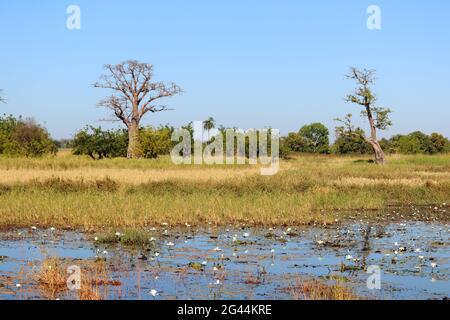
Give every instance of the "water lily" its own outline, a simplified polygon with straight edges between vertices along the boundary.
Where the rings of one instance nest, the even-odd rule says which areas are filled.
[[[353,258],[354,257],[350,255],[346,255],[345,259],[346,257],[346,260],[352,260]]]
[[[207,261],[203,261],[201,264],[204,266],[208,265],[207,264]]]
[[[247,238],[251,235],[250,234],[246,232],[246,233],[243,234],[244,239],[245,238]]]
[[[159,252],[155,252],[154,255],[156,257],[157,257],[161,254]]]
[[[149,293],[154,297],[156,297],[158,294],[157,290],[153,289],[151,289]]]
[[[221,251],[223,250],[218,247],[217,247],[213,249],[214,251],[219,252],[217,251]]]

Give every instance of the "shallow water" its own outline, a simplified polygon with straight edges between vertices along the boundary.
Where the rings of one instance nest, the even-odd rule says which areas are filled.
[[[45,298],[39,290],[34,276],[44,258],[55,256],[69,260],[75,265],[82,260],[106,259],[111,279],[120,281],[121,285],[107,288],[104,293],[108,299],[153,299],[149,292],[152,288],[158,291],[157,299],[288,299],[303,298],[302,294],[290,289],[304,279],[318,279],[330,284],[338,282],[363,297],[381,299],[442,299],[450,296],[450,244],[448,224],[413,222],[370,225],[362,223],[322,228],[318,227],[262,229],[243,228],[173,229],[162,227],[149,231],[149,237],[157,238],[153,246],[132,248],[119,245],[99,245],[89,236],[78,233],[46,230],[20,230],[0,234],[0,299],[40,299]],[[381,289],[369,290],[366,283],[370,275],[365,270],[373,264],[381,268]],[[59,298],[75,298],[74,292],[63,293]],[[148,260],[138,259],[143,254]]]

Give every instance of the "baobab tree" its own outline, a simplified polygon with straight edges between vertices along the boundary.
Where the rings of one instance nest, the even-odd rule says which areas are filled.
[[[140,158],[142,155],[140,144],[139,129],[141,121],[148,112],[153,113],[168,110],[167,106],[159,103],[160,99],[173,96],[182,92],[181,88],[173,83],[166,84],[162,82],[152,82],[153,74],[153,67],[151,64],[143,63],[133,60],[129,60],[116,65],[105,65],[105,69],[107,73],[100,77],[100,81],[93,85],[97,88],[103,88],[112,90],[113,94],[107,98],[99,102],[99,106],[112,110],[114,116],[113,120],[120,121],[127,127],[129,140],[128,145],[127,158]]]
[[[207,120],[203,121],[203,129],[207,131],[208,133],[208,142],[210,139],[210,131],[215,128],[216,121],[215,121],[213,117],[209,117]]]
[[[367,69],[359,70],[356,68],[351,68],[351,70],[347,77],[349,79],[356,80],[357,86],[353,94],[349,94],[346,98],[347,103],[348,102],[357,104],[363,107],[362,116],[368,119],[370,127],[370,137],[365,137],[366,141],[372,146],[375,156],[375,162],[379,164],[383,164],[386,162],[386,158],[377,137],[377,130],[385,130],[393,124],[388,117],[392,110],[385,108],[375,106],[377,99],[371,88],[375,81],[375,75],[376,71]]]

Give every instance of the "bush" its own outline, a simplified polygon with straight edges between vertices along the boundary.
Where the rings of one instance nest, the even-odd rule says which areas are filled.
[[[361,129],[356,129],[355,131],[349,132],[342,132],[337,138],[332,148],[332,152],[336,154],[370,154],[374,152],[371,146],[365,139],[365,132]]]
[[[292,152],[303,152],[305,149],[305,144],[306,144],[303,138],[297,133],[296,133],[290,132],[287,137],[283,138],[281,145],[285,147],[288,150]]]
[[[37,157],[47,154],[56,154],[57,148],[46,129],[41,126],[31,119],[24,120],[21,118],[15,118],[12,116],[6,116],[4,117],[0,117],[0,153],[3,154],[16,156]]]
[[[172,133],[174,129],[168,126],[162,126],[156,129],[155,127],[149,126],[140,130],[141,146],[143,153],[145,158],[156,158],[160,155],[164,155],[169,154],[174,144],[171,140]]]
[[[101,127],[97,128],[90,126],[77,133],[71,143],[71,147],[73,148],[73,154],[78,155],[89,155],[93,160],[114,157],[125,157],[127,153],[128,138],[128,134],[126,130],[113,130],[103,131]]]

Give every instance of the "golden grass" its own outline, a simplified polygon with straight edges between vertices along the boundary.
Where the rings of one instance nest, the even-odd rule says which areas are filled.
[[[428,156],[392,156],[386,166],[377,166],[357,157],[315,156],[303,155],[288,161],[282,161],[280,171],[277,175],[268,177],[259,176],[259,168],[248,165],[232,166],[174,166],[166,156],[156,160],[142,160],[110,159],[95,161],[66,154],[58,157],[38,159],[20,159],[0,158],[0,227],[28,227],[32,225],[89,230],[116,228],[139,228],[166,222],[176,225],[190,224],[195,225],[210,223],[219,225],[242,223],[257,225],[332,223],[346,212],[361,214],[368,210],[380,210],[391,204],[402,205],[417,205],[450,203],[450,155]]]
[[[341,285],[337,284],[330,285],[320,282],[316,280],[298,280],[296,284],[289,287],[283,290],[290,294],[293,299],[298,300],[360,300],[360,298],[349,289]]]
[[[107,286],[110,285],[116,286],[120,284],[109,279],[108,271],[105,262],[100,260],[92,261],[84,261],[78,260],[77,263],[80,264],[81,272],[81,283],[79,289],[69,293],[67,281],[69,276],[67,272],[67,268],[71,263],[55,257],[50,257],[45,259],[39,269],[34,275],[39,287],[41,293],[46,299],[51,300],[58,298],[63,298],[85,300],[101,300],[105,299],[108,291]]]

